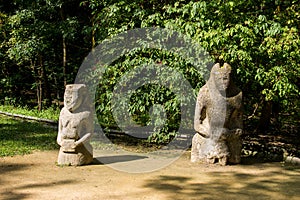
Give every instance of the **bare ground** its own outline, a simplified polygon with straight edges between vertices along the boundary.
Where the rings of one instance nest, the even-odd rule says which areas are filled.
[[[278,162],[271,163],[245,162],[241,165],[229,166],[209,165],[198,163],[190,163],[188,152],[182,155],[179,159],[163,169],[148,173],[131,173],[121,172],[113,169],[107,165],[99,164],[77,167],[60,167],[54,164],[57,157],[57,151],[47,151],[43,152],[36,152],[30,155],[0,158],[0,199],[85,199],[92,199],[111,200],[124,199],[170,200],[207,199],[300,199],[300,168],[293,166],[283,166],[283,164]]]

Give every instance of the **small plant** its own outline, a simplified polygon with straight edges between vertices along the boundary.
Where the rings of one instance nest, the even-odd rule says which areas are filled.
[[[147,141],[151,143],[160,144],[166,144],[173,140],[175,136],[176,138],[177,133],[174,131],[169,133],[163,132],[154,132],[153,134],[149,136]]]

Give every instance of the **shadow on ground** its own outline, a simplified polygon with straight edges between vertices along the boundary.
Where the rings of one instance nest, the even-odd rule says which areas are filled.
[[[41,188],[41,190],[43,190],[48,187],[51,187],[55,185],[65,185],[70,184],[76,182],[72,180],[61,180],[63,181],[58,181],[46,183],[35,183],[27,184],[20,186],[16,186],[12,185],[5,190],[0,193],[0,199],[10,200],[14,200],[19,199],[17,200],[26,199],[30,199],[31,194],[20,192],[21,191],[22,191],[35,188]],[[13,176],[18,176],[18,171],[20,171],[24,170],[28,168],[34,167],[34,164],[4,163],[0,163],[0,173],[3,174],[10,174]],[[0,175],[0,185],[6,185],[11,183],[7,180],[4,180]],[[20,176],[20,181],[22,181],[22,179]]]
[[[213,200],[218,199],[296,199],[300,197],[300,192],[299,188],[300,182],[300,169],[292,166],[283,169],[270,167],[270,169],[263,165],[261,165],[261,170],[264,170],[264,173],[247,173],[247,170],[242,172],[202,172],[203,178],[187,176],[171,176],[161,175],[147,181],[144,187],[153,189],[156,191],[167,195],[167,199],[177,200],[188,199],[190,200],[195,199],[209,199]],[[285,178],[281,178],[283,174]]]
[[[94,164],[109,164],[121,162],[125,162],[137,160],[148,158],[147,156],[130,155],[120,155],[116,156],[103,156],[94,158],[93,163]]]

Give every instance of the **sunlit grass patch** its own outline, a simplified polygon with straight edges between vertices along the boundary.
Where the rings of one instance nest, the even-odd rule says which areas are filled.
[[[6,116],[0,115],[0,157],[7,156],[21,155],[30,153],[35,150],[51,150],[59,148],[56,142],[57,130],[51,127],[46,126],[42,123],[32,122],[21,120],[17,120]]]
[[[60,110],[59,108],[55,108],[51,107],[47,109],[40,111],[39,111],[36,109],[31,109],[27,107],[17,107],[6,105],[0,105],[0,111],[6,112],[14,114],[19,114],[29,116],[46,119],[57,121],[58,121]]]

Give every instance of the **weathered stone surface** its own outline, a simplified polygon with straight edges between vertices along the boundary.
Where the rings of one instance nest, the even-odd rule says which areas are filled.
[[[235,85],[231,79],[231,69],[230,65],[226,63],[221,67],[219,63],[218,63],[213,66],[208,82],[200,89],[197,99],[195,111],[194,126],[196,133],[193,138],[192,143],[191,160],[192,162],[201,161],[205,161],[209,163],[214,163],[218,161],[221,165],[225,165],[228,163],[239,163],[240,161],[242,144],[240,137],[243,128],[242,113],[242,91]]]
[[[61,146],[59,152],[57,161],[58,165],[82,165],[91,163],[93,159],[93,150],[91,144],[90,146],[89,140],[92,135],[94,130],[93,121],[93,115],[91,111],[91,104],[87,92],[86,86],[82,84],[74,84],[66,86],[64,97],[64,106],[61,111],[59,119],[59,126],[57,139],[57,143]]]

